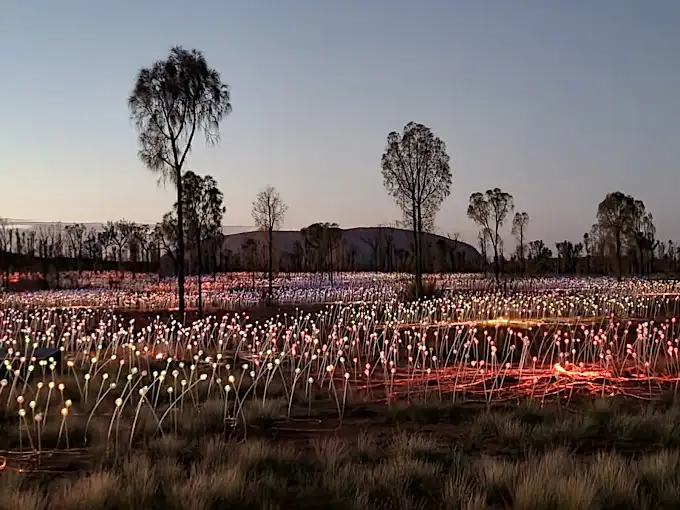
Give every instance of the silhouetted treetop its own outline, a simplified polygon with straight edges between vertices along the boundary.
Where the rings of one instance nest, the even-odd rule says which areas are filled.
[[[171,49],[167,59],[157,61],[149,68],[143,68],[138,73],[133,91],[128,100],[131,116],[138,129],[140,145],[139,157],[147,167],[173,179],[178,177],[169,170],[182,168],[197,130],[202,132],[208,145],[219,141],[219,124],[223,117],[231,112],[230,94],[228,86],[222,82],[219,73],[210,67],[202,53],[197,50],[187,50],[178,46]]]

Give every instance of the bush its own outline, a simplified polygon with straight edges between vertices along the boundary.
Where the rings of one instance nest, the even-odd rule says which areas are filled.
[[[430,280],[423,280],[422,285],[422,295],[418,296],[420,300],[437,299],[443,297],[444,291],[438,286],[436,281]],[[410,302],[417,301],[416,292],[416,286],[415,281],[411,281],[402,291],[400,295],[400,300],[403,302]]]

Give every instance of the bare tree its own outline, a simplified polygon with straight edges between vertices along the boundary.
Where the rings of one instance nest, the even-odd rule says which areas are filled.
[[[81,223],[77,223],[73,224],[69,224],[64,227],[64,231],[65,231],[71,252],[72,257],[75,259],[75,265],[77,270],[80,272],[83,255],[83,249],[85,230],[85,226]]]
[[[257,228],[266,233],[268,241],[268,303],[271,303],[273,296],[273,232],[279,229],[283,221],[287,206],[282,200],[277,190],[272,186],[268,186],[258,193],[252,205],[252,216]]]
[[[522,273],[526,272],[525,236],[525,235],[530,219],[528,213],[524,212],[517,212],[513,218],[512,233],[517,238],[518,244],[518,253],[522,269]]]
[[[151,230],[149,224],[135,224],[133,229],[130,248],[131,258],[135,258],[131,256],[134,251],[132,248],[133,244],[139,252],[139,260],[135,260],[134,262],[143,262],[146,272],[149,272],[150,258],[150,247],[151,237],[150,232]]]
[[[479,193],[473,193],[470,198],[467,214],[469,218],[479,225],[488,235],[494,252],[494,270],[497,282],[500,282],[500,260],[502,239],[500,235],[500,229],[504,223],[508,215],[514,208],[513,197],[508,193],[504,192],[499,188],[486,190],[485,194]]]
[[[210,67],[202,53],[196,50],[187,50],[181,47],[173,47],[166,60],[156,61],[151,68],[142,68],[137,75],[134,89],[128,100],[129,109],[138,129],[140,146],[139,158],[152,171],[160,173],[161,179],[170,179],[177,189],[177,226],[179,314],[184,321],[184,220],[182,202],[182,177],[187,156],[190,151],[197,131],[202,131],[207,143],[216,143],[219,139],[219,126],[222,119],[231,112],[230,95],[228,88],[221,80],[219,73]]]
[[[91,259],[93,269],[97,270],[99,261],[102,257],[102,247],[99,241],[99,236],[97,231],[92,227],[85,235],[83,246],[86,257]]]
[[[129,242],[133,237],[136,228],[135,224],[124,219],[109,224],[111,239],[117,252],[117,260],[119,268],[122,269],[124,260],[123,250],[129,246]]]
[[[384,185],[390,195],[394,197],[413,233],[413,241],[415,257],[415,273],[416,297],[422,296],[423,246],[423,232],[433,225],[435,215],[445,198],[449,195],[453,178],[445,143],[433,134],[431,129],[422,124],[411,122],[404,127],[403,133],[391,132],[387,138],[387,145],[382,157],[382,172]]]

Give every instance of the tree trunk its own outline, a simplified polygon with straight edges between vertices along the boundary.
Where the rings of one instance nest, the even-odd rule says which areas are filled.
[[[179,310],[180,322],[184,325],[185,315],[185,287],[184,283],[185,271],[184,262],[185,249],[183,223],[184,219],[183,214],[183,206],[182,202],[183,188],[181,169],[177,167],[175,178],[176,178],[177,194],[177,250],[178,248],[177,261],[178,295],[179,301]]]
[[[273,298],[273,230],[271,227],[268,231],[268,295],[267,304],[271,305]]]
[[[617,275],[617,279],[621,281],[622,273],[622,262],[621,245],[622,243],[620,235],[617,235],[615,240],[616,244]]]
[[[498,233],[496,233],[496,238],[494,244],[493,242],[494,258],[494,270],[497,284],[498,283],[500,283],[500,265],[498,253]]]
[[[520,249],[522,261],[521,262],[522,275],[526,275],[526,260],[524,244],[523,228],[524,227],[520,228]]]
[[[202,273],[203,269],[202,264],[202,251],[200,229],[199,227],[199,232],[196,237],[197,257],[197,274],[198,296],[198,304],[199,319],[203,319],[202,285]]]
[[[420,260],[421,256],[419,243],[418,216],[417,206],[413,205],[412,210],[413,235],[414,239],[414,252],[415,274],[416,299],[420,298],[422,294],[422,278]]]

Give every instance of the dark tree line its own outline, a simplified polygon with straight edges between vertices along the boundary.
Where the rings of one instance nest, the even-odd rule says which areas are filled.
[[[597,205],[596,224],[577,241],[565,240],[555,243],[554,250],[547,246],[543,240],[526,241],[530,219],[526,212],[516,213],[513,219],[512,233],[517,241],[515,252],[506,260],[502,253],[499,257],[493,256],[494,274],[499,275],[504,267],[506,273],[519,274],[562,274],[613,275],[620,278],[627,275],[649,276],[654,273],[677,273],[680,268],[680,244],[671,240],[664,242],[657,239],[653,216],[646,208],[644,202],[621,192],[611,192]],[[502,200],[497,199],[501,190],[488,190],[485,195],[473,194],[470,200],[469,216],[481,227],[479,238],[483,262],[488,260],[488,244],[496,240],[496,245],[502,246],[502,237],[497,234],[496,226],[499,210],[503,220],[512,209],[512,196]]]

